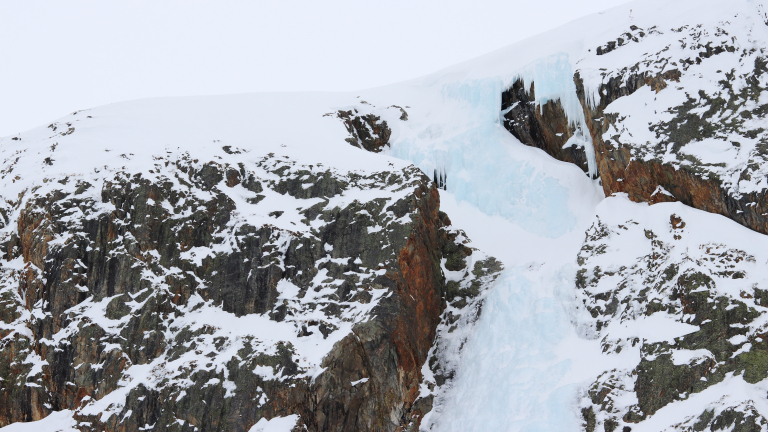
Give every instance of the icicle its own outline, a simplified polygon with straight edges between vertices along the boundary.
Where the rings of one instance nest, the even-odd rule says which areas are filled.
[[[439,169],[433,169],[433,180],[437,188],[440,189],[447,190],[447,173],[443,167]]]
[[[561,53],[537,61],[527,66],[515,76],[512,82],[519,79],[526,83],[531,83],[535,88],[535,103],[539,108],[549,100],[559,100],[566,117],[577,130],[573,137],[567,141],[564,147],[575,145],[584,148],[588,166],[588,174],[591,179],[597,178],[597,166],[592,138],[587,127],[582,104],[578,97],[574,80],[574,71],[567,54]],[[594,95],[585,90],[586,105],[594,106]]]
[[[591,179],[596,179],[598,176],[597,164],[596,159],[594,146],[591,135],[588,131],[588,129],[584,120],[581,127],[583,131],[587,131],[587,133],[581,133],[584,138],[584,148],[588,166],[588,174]]]
[[[589,145],[585,145],[585,152],[587,160],[588,166],[588,174],[591,179],[596,179],[599,177],[597,169],[596,157],[595,156],[594,148],[590,141]]]
[[[447,192],[447,174],[443,168],[442,175],[442,180],[443,190],[446,190]]]

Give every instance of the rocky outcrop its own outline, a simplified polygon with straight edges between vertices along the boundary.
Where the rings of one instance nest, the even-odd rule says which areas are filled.
[[[392,130],[390,124],[408,120],[408,114],[403,107],[396,105],[377,107],[361,99],[355,106],[347,110],[339,110],[334,113],[328,113],[324,116],[333,116],[341,120],[350,136],[345,139],[350,145],[375,153],[380,152],[391,145],[389,141],[392,135]],[[389,125],[385,119],[391,120]]]
[[[381,152],[384,147],[389,145],[389,139],[392,133],[386,121],[381,121],[381,118],[371,113],[367,114],[360,114],[357,109],[344,111],[342,110],[338,111],[336,115],[344,124],[351,137],[345,140],[354,146],[372,152]]]
[[[606,361],[616,365],[598,376],[585,392],[582,411],[585,431],[631,430],[633,425],[647,420],[666,407],[680,405],[702,393],[709,392],[704,398],[711,400],[704,411],[691,412],[683,423],[670,428],[674,430],[759,430],[768,424],[768,420],[756,410],[754,403],[745,391],[725,390],[729,382],[757,383],[768,377],[764,317],[767,312],[763,289],[758,287],[764,275],[761,265],[749,251],[722,243],[729,235],[712,236],[701,233],[714,222],[713,217],[690,210],[684,217],[672,211],[686,210],[681,206],[625,213],[627,219],[606,212],[607,221],[598,218],[590,229],[578,257],[577,287],[584,305],[591,316]],[[640,359],[629,363],[619,359],[628,352],[633,353],[624,359]],[[632,249],[639,257],[618,251]],[[645,220],[642,226],[634,218]],[[724,230],[736,228],[729,224]],[[686,327],[677,331],[673,326]]]
[[[689,206],[726,216],[760,233],[768,233],[768,202],[763,191],[737,193],[720,176],[714,175],[694,157],[691,164],[679,164],[665,163],[661,157],[639,158],[631,142],[625,143],[621,134],[617,133],[620,122],[619,114],[605,113],[606,107],[619,97],[630,95],[643,86],[649,86],[657,93],[666,88],[669,82],[678,82],[682,73],[674,69],[654,76],[632,75],[626,78],[615,78],[602,85],[599,92],[602,96],[598,104],[593,107],[585,101],[583,84],[577,73],[575,78],[579,97],[583,104],[588,125],[593,137],[597,162],[604,190],[608,194],[624,192],[634,201],[652,203],[668,201],[679,201]],[[705,139],[715,136],[717,127],[710,119],[728,106],[728,102],[721,104],[706,95],[699,100],[690,99],[687,103],[674,109],[675,118],[668,122],[653,122],[650,129],[659,135],[667,133],[668,145],[678,154],[681,147],[692,141]],[[712,107],[703,118],[690,112],[700,106]],[[753,168],[747,167],[740,175],[741,179],[751,180]],[[762,69],[755,69],[756,74],[762,74]],[[739,105],[731,100],[730,105]]]
[[[155,156],[156,165],[143,172],[118,171],[97,185],[65,177],[26,193],[7,214],[18,215],[0,240],[0,303],[0,425],[41,419],[55,411],[72,410],[81,430],[246,431],[261,419],[299,415],[297,429],[313,431],[391,431],[417,428],[421,417],[431,409],[431,400],[419,392],[424,366],[439,330],[447,325],[446,308],[456,314],[468,305],[457,300],[475,297],[491,279],[477,255],[439,210],[439,195],[434,184],[415,167],[363,175],[304,165],[270,154],[249,163],[240,150],[225,146],[215,162],[203,163],[187,155]],[[366,199],[344,199],[347,192]]]
[[[574,163],[588,173],[588,164],[584,148],[575,145],[564,146],[574,134],[575,127],[572,123],[574,119],[568,119],[562,107],[560,100],[550,100],[541,105],[536,104],[535,89],[535,83],[531,83],[529,91],[522,79],[517,79],[509,89],[502,93],[502,103],[501,107],[504,119],[504,127],[524,144],[542,149],[551,156],[559,160]]]
[[[633,201],[651,203],[677,201],[696,208],[726,216],[760,233],[768,233],[768,201],[763,181],[767,157],[765,128],[758,126],[768,110],[759,100],[763,90],[761,78],[766,71],[766,61],[754,50],[743,50],[731,40],[707,39],[714,34],[728,36],[728,29],[719,27],[708,33],[699,27],[685,26],[671,31],[678,34],[680,47],[669,46],[658,52],[647,53],[636,63],[617,69],[600,68],[601,83],[596,88],[586,89],[581,71],[574,74],[577,96],[583,108],[586,125],[592,138],[597,168],[605,194],[626,193]],[[559,160],[571,162],[586,170],[582,152],[574,147],[561,148],[568,134],[566,113],[552,100],[538,107],[518,79],[502,96],[502,112],[507,112],[505,125],[522,143],[540,148]],[[654,112],[621,108],[609,108],[610,104],[621,98],[633,97],[640,88],[649,88],[655,93],[675,91],[685,93],[686,102]],[[678,85],[685,77],[702,75],[698,68],[711,58],[729,56],[733,69],[708,78],[715,90],[696,82],[696,89]],[[595,50],[598,59],[629,44],[642,43],[647,35],[643,29],[633,26],[626,33]],[[733,149],[718,149],[720,161],[699,154],[698,143],[713,139],[720,140]],[[641,115],[646,117],[642,126],[627,118]],[[663,35],[659,29],[652,28],[647,34]],[[650,133],[653,140],[635,138]],[[742,142],[760,142],[753,146]]]
[[[625,80],[613,79],[602,85],[599,92],[603,96],[594,108],[585,100],[583,83],[577,73],[575,79],[580,99],[583,103],[586,120],[592,135],[600,177],[606,194],[625,193],[634,201],[651,203],[671,201],[679,201],[689,206],[726,216],[758,232],[768,233],[768,220],[764,215],[768,210],[768,202],[764,193],[755,192],[734,196],[720,178],[703,175],[705,171],[695,166],[666,164],[659,159],[641,160],[633,156],[633,146],[629,143],[623,143],[619,135],[610,136],[609,131],[617,125],[618,115],[603,112],[609,104],[620,97],[632,94],[640,87],[648,85],[657,93],[665,88],[668,82],[678,81],[681,73],[677,70],[671,70],[659,76],[631,76]],[[706,138],[706,129],[697,124],[700,117],[688,115],[693,106],[678,109],[678,121],[672,125],[674,143],[682,145],[695,139]]]

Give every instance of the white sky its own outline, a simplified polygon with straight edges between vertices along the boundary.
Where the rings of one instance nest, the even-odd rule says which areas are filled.
[[[480,55],[584,16],[628,1],[622,0],[380,0],[170,1],[30,1],[0,0],[0,136],[10,135],[47,123],[72,111],[124,100],[160,96],[311,90],[358,90],[414,78]]]

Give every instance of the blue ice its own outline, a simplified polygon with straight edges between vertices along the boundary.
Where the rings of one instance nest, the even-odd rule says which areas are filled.
[[[448,175],[447,190],[455,195],[457,200],[468,202],[488,215],[499,215],[518,224],[527,231],[546,237],[559,237],[574,228],[575,219],[568,207],[568,189],[559,183],[557,179],[538,169],[531,163],[529,154],[518,154],[521,150],[519,142],[499,124],[500,98],[502,87],[502,80],[490,79],[444,86],[442,90],[444,99],[460,102],[468,118],[462,119],[471,126],[458,134],[443,138],[441,134],[443,127],[433,126],[419,137],[396,142],[391,149],[392,156],[411,161],[429,175],[436,169],[444,171]]]
[[[580,425],[574,412],[576,389],[573,385],[559,385],[560,380],[570,369],[570,360],[557,360],[555,349],[564,338],[573,332],[570,322],[552,289],[542,286],[540,281],[531,281],[521,268],[513,268],[504,272],[486,299],[481,316],[476,326],[474,335],[464,349],[459,373],[432,430],[444,432],[501,431],[549,432],[577,431]],[[569,277],[544,283],[568,283]]]
[[[486,296],[481,316],[465,348],[453,385],[433,415],[433,430],[450,432],[487,431],[515,431],[538,432],[580,430],[575,412],[576,389],[572,384],[560,385],[561,378],[571,369],[570,360],[558,360],[555,350],[560,342],[575,332],[557,293],[573,289],[574,272],[569,263],[561,261],[562,251],[553,251],[553,262],[544,264],[543,270],[531,270],[528,265],[507,268]],[[501,79],[487,79],[445,85],[440,89],[445,105],[456,104],[463,127],[447,124],[432,124],[420,133],[405,137],[393,144],[391,155],[413,162],[429,175],[436,169],[447,173],[447,190],[455,195],[457,201],[466,201],[488,215],[497,215],[540,237],[558,238],[578,228],[577,219],[569,207],[569,199],[574,190],[547,169],[578,169],[539,161],[548,156],[523,146],[500,125],[500,97],[504,84]],[[523,75],[536,80],[536,98],[553,98],[564,92],[573,92],[572,72],[566,58],[555,57],[533,66]],[[538,247],[530,244],[510,244],[509,247]],[[571,101],[565,101],[566,110],[575,111]]]

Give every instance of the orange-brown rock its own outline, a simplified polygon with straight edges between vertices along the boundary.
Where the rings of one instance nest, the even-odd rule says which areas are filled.
[[[645,161],[632,158],[632,148],[610,139],[604,139],[604,135],[617,120],[616,116],[604,112],[605,108],[616,99],[629,95],[646,85],[658,93],[666,88],[669,81],[679,81],[680,71],[673,69],[657,75],[631,75],[623,81],[621,77],[613,78],[602,84],[599,93],[601,98],[595,107],[586,101],[583,83],[578,73],[574,77],[578,96],[584,110],[585,118],[592,137],[598,170],[606,196],[616,193],[626,193],[630,200],[653,204],[659,202],[678,201],[695,208],[725,216],[747,227],[764,234],[768,234],[768,219],[764,215],[768,210],[768,203],[764,194],[752,193],[735,198],[724,188],[718,179],[707,179],[684,167],[679,168],[656,160]]]
[[[584,149],[575,146],[563,147],[574,134],[574,128],[562,107],[560,100],[549,100],[540,106],[535,103],[535,83],[531,83],[529,91],[522,80],[518,78],[508,90],[502,93],[502,112],[505,112],[503,126],[524,144],[542,149],[550,155],[559,160],[574,163],[587,173],[588,165]]]

